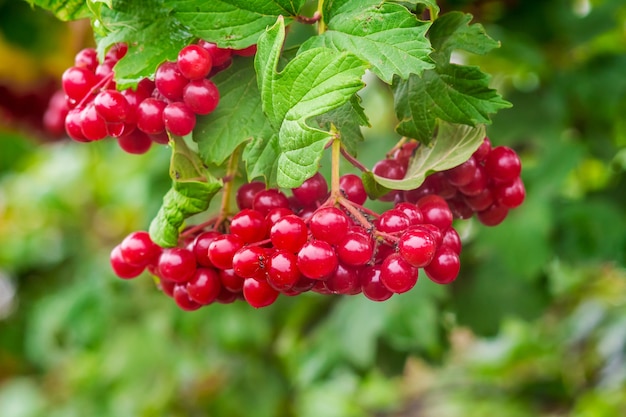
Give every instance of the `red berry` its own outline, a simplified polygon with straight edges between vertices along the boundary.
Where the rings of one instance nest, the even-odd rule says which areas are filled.
[[[179,70],[175,62],[163,62],[158,68],[155,75],[155,81],[156,89],[166,98],[173,101],[180,101],[183,97],[183,90],[189,81]]]
[[[232,266],[235,273],[243,278],[253,278],[263,280],[265,279],[265,261],[266,254],[264,249],[258,246],[244,246],[235,252],[232,259]]]
[[[304,276],[313,279],[325,279],[333,272],[337,266],[338,262],[337,256],[334,250],[330,244],[324,241],[318,240],[311,240],[303,245],[301,249],[298,253],[298,267]]]
[[[173,248],[164,248],[158,260],[157,268],[160,277],[164,279],[180,283],[186,282],[191,279],[196,271],[196,263],[194,255],[189,250],[182,248],[175,247]]]
[[[268,306],[274,303],[279,295],[278,291],[271,287],[267,281],[258,281],[252,278],[248,278],[244,280],[243,291],[243,295],[248,304],[255,308],[260,308]]]
[[[186,136],[192,132],[196,123],[196,117],[193,111],[183,102],[174,102],[166,105],[163,111],[163,122],[166,130],[175,135],[180,136]]]
[[[69,98],[80,102],[85,96],[91,92],[91,90],[97,82],[96,77],[93,72],[83,67],[70,67],[62,74],[62,87],[65,93]]]
[[[456,279],[460,270],[460,262],[459,255],[452,249],[446,246],[441,246],[437,251],[431,263],[424,268],[426,275],[434,282],[440,284],[446,284],[450,283]]]
[[[478,220],[483,224],[487,226],[495,226],[499,224],[507,217],[509,209],[506,207],[495,203],[485,210],[478,212],[477,215]]]
[[[211,56],[207,50],[198,45],[188,45],[179,52],[177,59],[177,65],[179,70],[183,76],[190,80],[202,79],[208,75],[212,67],[212,60]]]
[[[120,147],[122,149],[126,152],[132,154],[143,154],[147,152],[151,147],[152,143],[152,139],[148,135],[143,132],[139,130],[134,130],[129,133],[119,137],[117,140]]]
[[[125,97],[121,92],[114,90],[105,90],[99,92],[94,99],[95,108],[99,115],[103,117],[108,122],[117,122],[124,121],[129,111],[129,105]]]
[[[175,284],[173,290],[172,296],[178,307],[185,311],[194,311],[202,307],[202,304],[198,303],[190,298],[186,285],[182,284]]]
[[[432,234],[428,230],[421,228],[416,228],[405,231],[398,242],[399,255],[411,265],[415,267],[423,267],[429,264],[434,257],[437,247],[436,241]]]
[[[433,224],[443,231],[447,230],[452,225],[453,215],[445,199],[437,195],[430,195],[421,198],[417,203],[418,206],[422,212],[425,223]]]
[[[252,243],[260,241],[266,238],[267,226],[265,216],[256,210],[248,209],[244,209],[232,218],[230,228],[230,232],[238,236],[246,243]]]
[[[201,266],[208,267],[212,267],[214,266],[209,258],[209,246],[212,241],[220,235],[220,233],[215,231],[206,231],[196,236],[193,243],[193,252],[197,263]]]
[[[495,198],[499,204],[510,209],[518,207],[523,203],[526,194],[524,184],[520,177],[518,177],[509,183],[499,184],[494,188],[493,193]]]
[[[315,211],[309,222],[309,227],[313,236],[317,239],[333,244],[338,243],[347,233],[350,222],[347,216],[339,209],[335,207],[323,207]]]
[[[195,114],[205,115],[213,112],[219,103],[220,97],[219,91],[213,82],[207,79],[190,81],[183,89],[183,101]]]
[[[414,287],[418,278],[418,269],[407,262],[404,259],[400,254],[394,253],[385,259],[385,260],[380,267],[380,279],[384,286],[390,291],[394,293],[403,293],[408,291]]]
[[[361,272],[359,278],[361,282],[363,293],[368,299],[379,302],[389,299],[394,294],[384,286],[381,280],[381,269],[379,265],[374,266],[366,267]]]
[[[353,203],[360,205],[364,204],[367,199],[367,195],[361,178],[359,176],[352,174],[347,174],[340,177],[340,190],[343,196]]]
[[[147,134],[157,134],[162,132],[165,130],[165,126],[163,118],[163,114],[164,110],[167,105],[164,101],[154,98],[145,98],[138,106],[136,115],[137,117],[137,128]]]
[[[361,292],[361,283],[359,277],[360,269],[355,267],[346,266],[339,263],[334,273],[325,281],[323,281],[326,287],[331,293],[349,295],[355,295]]]
[[[228,269],[232,268],[233,255],[245,244],[242,239],[236,235],[226,234],[227,235],[222,235],[214,239],[209,246],[209,259],[214,266],[219,269]]]
[[[142,231],[138,231],[132,233],[122,240],[119,246],[122,256],[127,263],[131,265],[144,267],[151,263],[155,262],[160,254],[161,248],[152,241],[148,232]]]
[[[267,280],[270,285],[277,290],[282,291],[292,288],[302,276],[297,265],[297,258],[295,254],[282,250],[278,250],[269,257],[267,261]]]
[[[498,146],[491,149],[485,161],[485,169],[488,176],[498,181],[505,182],[509,182],[520,176],[521,168],[521,161],[514,150],[505,146]]]
[[[362,266],[368,263],[372,258],[374,250],[374,245],[371,238],[367,235],[356,232],[349,231],[337,245],[336,249],[339,260],[344,264],[350,266]]]
[[[293,253],[297,253],[307,241],[308,235],[308,229],[304,221],[300,218],[294,215],[289,215],[280,219],[271,227],[270,238],[275,248],[284,250]]]
[[[382,232],[389,233],[396,233],[405,231],[411,224],[409,217],[402,211],[397,209],[390,209],[381,214],[381,216],[376,220],[375,224],[377,229]]]
[[[236,195],[236,199],[237,205],[240,210],[248,209],[252,208],[254,199],[257,193],[261,191],[266,189],[265,183],[258,181],[254,181],[243,185],[238,189]]]
[[[286,196],[280,191],[276,189],[268,189],[260,191],[254,196],[252,208],[261,212],[265,216],[273,208],[281,207],[285,208],[289,208],[289,202]]]
[[[187,284],[187,291],[190,299],[202,305],[207,305],[214,302],[222,288],[218,273],[214,268],[198,268],[193,276]]]
[[[212,58],[213,66],[221,66],[228,63],[231,59],[232,50],[224,48],[219,48],[216,44],[212,43],[202,40],[198,41],[198,45],[202,47],[209,52]]]
[[[120,247],[118,244],[112,251],[110,255],[110,263],[113,270],[115,274],[119,277],[123,279],[129,279],[134,278],[140,275],[144,270],[144,266],[136,266],[129,264],[124,258]]]
[[[303,184],[296,188],[292,189],[293,196],[300,202],[301,206],[309,206],[316,202],[320,201],[326,197],[328,193],[328,185],[324,177],[318,171],[315,175],[303,182]]]

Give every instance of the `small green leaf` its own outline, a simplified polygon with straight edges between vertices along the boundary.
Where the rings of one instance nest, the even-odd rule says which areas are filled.
[[[373,200],[377,199],[383,196],[392,190],[380,184],[377,180],[375,175],[371,171],[367,171],[362,173],[361,178],[366,192],[369,198]]]
[[[277,182],[280,187],[295,188],[318,171],[321,155],[327,143],[331,138],[331,134],[307,125],[308,120],[337,108],[349,101],[354,94],[363,87],[362,77],[367,67],[365,63],[354,55],[323,48],[310,49],[299,54],[285,66],[282,72],[278,73],[277,68],[285,36],[284,20],[280,16],[277,23],[259,39],[255,65],[263,109],[274,131],[278,133],[278,142],[281,152],[278,158]]]
[[[84,0],[25,0],[29,3],[42,8],[48,10],[61,20],[66,21],[74,20],[89,17],[90,13],[89,2],[97,2],[93,0],[86,1]]]
[[[349,101],[340,107],[317,117],[317,122],[322,129],[329,131],[334,127],[340,134],[342,144],[350,154],[356,155],[358,144],[364,140],[361,130],[361,126],[370,126],[369,121],[361,105],[361,99],[358,95],[354,95]]]
[[[468,25],[472,19],[471,14],[466,14],[459,12],[450,12],[443,15],[434,22],[428,33],[434,51],[431,57],[440,63],[445,64],[449,63],[451,53],[455,50],[463,50],[477,54],[485,54],[494,49],[500,47],[500,43],[489,37],[482,25],[478,24]]]
[[[172,247],[177,245],[180,229],[185,219],[193,215],[207,210],[212,197],[222,188],[222,182],[216,179],[208,173],[198,155],[189,149],[182,138],[173,136],[171,141],[172,147],[172,157],[170,167],[170,175],[173,181],[172,187],[164,197],[162,206],[150,225],[149,232],[153,241],[163,247]]]
[[[305,0],[213,0],[209,1],[191,0],[178,0],[176,4],[174,15],[179,21],[189,27],[191,32],[198,37],[217,43],[221,47],[228,47],[236,49],[241,49],[256,43],[259,37],[270,25],[274,24],[279,14],[287,18],[298,15],[300,9]]]
[[[99,55],[102,59],[107,49],[116,44],[123,42],[128,45],[128,53],[115,65],[115,77],[118,88],[122,89],[133,86],[144,78],[153,76],[159,64],[167,60],[175,60],[180,49],[191,42],[194,37],[191,32],[172,16],[174,2],[166,2],[162,0],[114,0],[113,9],[103,8],[101,12],[100,20],[94,21],[95,32],[100,34],[97,38],[97,47]]]
[[[256,178],[263,177],[266,183],[272,185],[276,183],[278,157],[280,154],[280,149],[278,143],[278,136],[274,134],[269,139],[265,139],[261,136],[254,138],[251,143],[246,146],[243,152],[242,158],[245,162],[248,182]]]
[[[428,56],[431,51],[429,42],[425,35],[430,23],[420,21],[404,7],[396,4],[369,1],[365,4],[357,1],[335,1],[325,16],[328,21],[328,30],[321,35],[311,38],[303,44],[301,50],[305,50],[317,47],[326,47],[355,54],[370,64],[374,73],[384,81],[390,84],[395,74],[406,80],[410,73],[420,74],[423,70],[434,67]]]
[[[413,8],[421,7],[417,10],[422,10],[426,8],[430,9],[431,20],[437,19],[440,9],[437,4],[436,0],[387,0],[390,2],[398,3],[415,7]]]
[[[216,109],[208,115],[197,117],[197,123],[193,133],[193,140],[198,143],[199,152],[204,162],[208,164],[221,165],[236,149],[241,144],[268,131],[269,123],[262,110],[260,94],[258,90],[256,76],[252,62],[252,58],[241,58],[237,57],[229,68],[212,78],[220,91],[220,102]],[[267,137],[272,136],[270,131]]]
[[[449,64],[444,66],[439,66],[434,70],[425,71],[421,78],[412,74],[408,80],[396,79],[392,87],[394,94],[395,108],[399,123],[396,130],[399,134],[413,138],[425,144],[429,143],[434,134],[436,125],[438,119],[452,123],[459,123],[474,126],[478,124],[487,124],[491,123],[489,115],[501,109],[512,107],[510,103],[502,98],[494,89],[489,88],[489,76],[476,67]]]
[[[429,146],[423,144],[418,147],[409,165],[404,180],[392,180],[372,174],[376,182],[385,187],[396,190],[410,190],[419,187],[430,173],[450,169],[466,161],[485,139],[485,129],[483,125],[472,127],[464,125],[440,122],[438,128],[436,137]]]

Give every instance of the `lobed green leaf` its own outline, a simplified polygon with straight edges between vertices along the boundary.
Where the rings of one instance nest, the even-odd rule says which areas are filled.
[[[361,105],[361,98],[355,94],[350,100],[343,105],[324,114],[317,117],[317,121],[321,129],[329,131],[334,128],[340,133],[342,144],[350,154],[356,155],[358,144],[365,140],[361,130],[361,126],[371,127],[369,121]]]
[[[472,127],[465,125],[439,122],[436,136],[429,145],[420,145],[411,160],[405,176],[402,180],[392,180],[371,174],[377,183],[390,189],[399,190],[410,190],[419,187],[430,173],[449,169],[459,165],[468,159],[484,140],[485,134],[485,129],[483,125]]]
[[[449,12],[436,19],[429,31],[428,35],[434,51],[431,57],[440,63],[445,64],[449,63],[451,54],[455,50],[463,50],[477,54],[485,54],[494,49],[500,47],[500,43],[489,36],[482,25],[478,24],[469,24],[472,19],[472,15],[459,12]]]
[[[58,19],[65,21],[75,20],[88,17],[91,13],[90,9],[90,3],[98,3],[98,0],[26,0],[29,4],[40,7],[53,13]],[[95,6],[95,4],[91,5],[91,6]]]
[[[416,139],[422,143],[428,144],[433,137],[438,119],[452,123],[460,123],[472,126],[491,123],[489,115],[501,109],[512,107],[510,103],[505,100],[493,89],[489,87],[490,77],[477,67],[449,64],[424,72],[421,78],[413,75],[407,80],[396,79],[392,87],[394,95],[394,104],[396,113],[399,120],[396,130],[399,134]]]
[[[161,247],[172,247],[177,245],[180,229],[186,218],[208,209],[211,199],[222,187],[222,182],[208,173],[198,155],[187,147],[183,139],[179,137],[172,137],[172,157],[170,167],[170,175],[173,181],[172,187],[164,197],[162,206],[151,223],[149,229],[151,239]]]
[[[322,35],[311,38],[301,46],[303,50],[319,47],[331,48],[341,51],[346,51],[356,55],[370,64],[373,72],[384,81],[390,84],[395,74],[405,79],[412,73],[419,74],[426,69],[434,67],[428,56],[431,52],[430,43],[425,35],[431,23],[419,21],[414,14],[401,5],[376,1],[338,1],[333,3],[324,16],[327,21],[328,28]]]
[[[272,132],[268,131],[269,123],[262,110],[261,98],[257,85],[256,76],[251,58],[236,57],[230,67],[212,78],[220,92],[220,102],[216,109],[208,115],[197,117],[197,123],[193,133],[193,140],[198,143],[199,153],[205,163],[210,164],[221,165],[235,150],[239,145],[261,135],[271,136]]]
[[[332,138],[330,133],[314,128],[307,124],[308,120],[337,108],[349,101],[354,94],[363,87],[362,77],[368,65],[354,55],[323,48],[310,49],[299,54],[285,66],[281,73],[277,72],[281,49],[285,38],[284,20],[280,16],[277,23],[266,32],[259,40],[255,64],[263,109],[274,131],[278,133],[278,143],[280,150],[277,169],[277,181],[279,186],[289,188],[297,187],[305,180],[317,172],[321,155],[327,143]]]

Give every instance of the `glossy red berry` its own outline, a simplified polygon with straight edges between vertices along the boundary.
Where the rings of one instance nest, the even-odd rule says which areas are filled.
[[[175,284],[173,290],[172,297],[178,306],[180,308],[185,311],[193,311],[197,310],[202,307],[202,304],[198,303],[190,298],[187,288],[186,284]]]
[[[171,248],[164,248],[158,260],[157,267],[158,273],[161,278],[179,283],[187,282],[191,279],[196,271],[196,261],[193,253],[186,249],[177,247]]]
[[[437,251],[432,261],[424,269],[427,276],[434,282],[440,284],[446,284],[450,283],[456,279],[460,270],[460,262],[459,255],[452,249],[446,246],[441,246]]]
[[[296,188],[292,189],[293,196],[299,201],[302,206],[309,206],[316,202],[323,200],[328,195],[328,185],[325,179],[321,173],[317,172],[315,175],[303,182],[303,184]]]
[[[289,202],[286,196],[280,191],[276,189],[269,189],[260,191],[254,196],[253,203],[253,208],[261,213],[265,216],[273,208],[281,207],[285,208],[289,208]]]
[[[411,265],[415,267],[423,267],[429,264],[433,258],[437,248],[437,244],[435,238],[429,231],[423,228],[413,228],[403,233],[398,242],[399,255]]]
[[[499,204],[510,209],[516,208],[522,204],[526,195],[524,184],[520,177],[516,177],[512,182],[499,184],[493,190],[494,197]]]
[[[138,231],[132,233],[123,239],[119,246],[122,256],[127,263],[131,265],[144,267],[151,263],[155,262],[160,254],[161,248],[152,241],[148,232],[142,231]]]
[[[94,106],[99,115],[103,117],[108,122],[120,122],[125,120],[129,111],[129,105],[125,97],[121,92],[114,90],[102,90],[94,97]]]
[[[154,98],[146,98],[138,105],[136,114],[137,120],[137,128],[147,134],[157,134],[163,132],[165,129],[165,124],[163,118],[163,111],[167,105],[164,101]]]
[[[394,294],[385,287],[381,280],[381,269],[379,264],[374,266],[366,267],[361,272],[359,278],[361,283],[363,295],[365,295],[369,300],[380,302],[388,299]]]
[[[260,308],[268,306],[275,302],[279,294],[279,292],[273,288],[271,286],[267,281],[258,281],[252,278],[248,278],[244,280],[243,291],[243,295],[248,304],[255,308]]]
[[[403,293],[408,291],[414,287],[418,279],[418,268],[411,265],[398,253],[394,253],[386,258],[380,267],[380,280],[385,287],[390,291],[394,293]]]
[[[340,190],[343,196],[353,203],[360,205],[364,204],[367,199],[367,195],[361,178],[359,176],[352,174],[346,174],[340,177]]]
[[[368,263],[372,258],[374,250],[374,245],[371,238],[368,235],[355,232],[349,231],[340,242],[336,245],[337,256],[342,263],[349,266],[362,266]]]
[[[485,171],[489,177],[502,182],[509,182],[520,176],[521,168],[521,162],[518,156],[514,150],[505,146],[498,146],[491,149],[485,160]]]
[[[214,266],[209,258],[209,246],[211,242],[221,235],[219,232],[213,231],[205,231],[196,236],[192,245],[194,254],[196,261],[200,266],[208,267],[212,267]]]
[[[158,68],[155,75],[155,81],[156,89],[166,98],[173,101],[180,101],[183,97],[183,90],[189,81],[179,70],[175,62],[163,62]]]
[[[193,276],[187,284],[187,291],[190,299],[202,305],[208,305],[215,301],[222,288],[218,273],[214,268],[198,268]]]
[[[302,274],[306,277],[313,279],[325,279],[333,272],[337,266],[338,262],[337,256],[332,246],[328,243],[324,241],[314,239],[304,244],[298,253],[298,259],[297,264]]]
[[[297,257],[295,254],[282,250],[278,250],[269,256],[267,263],[267,280],[270,285],[277,290],[282,291],[292,288],[302,276],[302,275],[297,265]]]
[[[248,209],[252,208],[254,199],[257,193],[261,191],[266,189],[265,183],[258,181],[254,181],[243,185],[239,187],[236,193],[236,199],[237,205],[240,210]]]
[[[258,211],[251,209],[244,209],[232,218],[230,228],[230,232],[238,236],[246,243],[252,243],[260,241],[266,238],[267,230],[267,226],[265,216]]]
[[[194,113],[202,115],[208,114],[214,111],[219,103],[220,97],[219,91],[215,85],[211,80],[202,78],[204,79],[191,81],[183,88],[183,101]]]
[[[421,198],[417,203],[423,215],[423,219],[424,223],[433,224],[443,231],[447,230],[452,225],[453,215],[445,199],[437,195],[430,195]]]
[[[202,79],[210,73],[212,66],[212,58],[207,50],[198,45],[188,45],[180,50],[177,59],[177,65],[179,70],[183,76],[190,80]]]
[[[163,121],[165,129],[171,133],[178,136],[186,136],[192,132],[196,123],[196,117],[193,111],[183,102],[174,102],[166,105],[166,106],[163,110]]]
[[[215,238],[209,245],[209,259],[214,266],[219,269],[229,269],[233,267],[233,256],[238,250],[244,246],[244,243],[242,239],[236,235],[230,234],[226,234]]]
[[[241,277],[246,278],[252,278],[264,280],[265,279],[266,263],[266,253],[264,249],[258,246],[244,246],[234,253],[232,261],[232,266],[235,273]]]
[[[125,279],[129,279],[134,278],[140,275],[144,270],[144,266],[135,266],[130,264],[123,258],[120,246],[118,245],[111,251],[110,258],[110,263],[113,270],[116,275],[120,278]]]
[[[307,241],[308,237],[308,229],[304,221],[300,218],[294,215],[289,215],[280,219],[271,227],[270,238],[275,248],[287,251],[293,253],[297,253]]]
[[[317,209],[309,221],[309,227],[313,236],[317,239],[333,244],[338,243],[347,233],[350,223],[348,218],[340,209],[330,206]]]
[[[88,93],[89,95],[96,82],[96,77],[93,72],[84,67],[70,67],[63,73],[61,81],[63,89],[68,98],[75,100],[76,102],[80,102]]]

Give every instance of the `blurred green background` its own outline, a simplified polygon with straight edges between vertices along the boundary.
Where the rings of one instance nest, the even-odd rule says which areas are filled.
[[[494,75],[493,84],[515,107],[498,114],[487,131],[493,143],[514,147],[521,156],[528,200],[498,227],[489,229],[471,221],[458,226],[464,240],[461,276],[452,286],[439,287],[422,278],[411,292],[378,304],[359,297],[324,297],[314,294],[280,299],[274,306],[256,311],[243,303],[213,306],[191,313],[182,312],[156,289],[148,274],[128,283],[112,276],[107,253],[130,231],[146,228],[170,182],[167,173],[169,150],[161,146],[140,157],[123,153],[111,139],[88,145],[46,138],[37,122],[46,100],[76,52],[91,41],[88,25],[81,21],[66,25],[18,0],[0,0],[0,417],[145,416],[305,416],[533,417],[538,416],[613,417],[626,415],[626,5],[623,0],[492,0],[439,2],[443,11],[460,10],[472,13],[503,46],[486,57],[458,56]],[[397,140],[389,93],[374,84],[363,95],[373,125],[359,157],[369,167]]]

